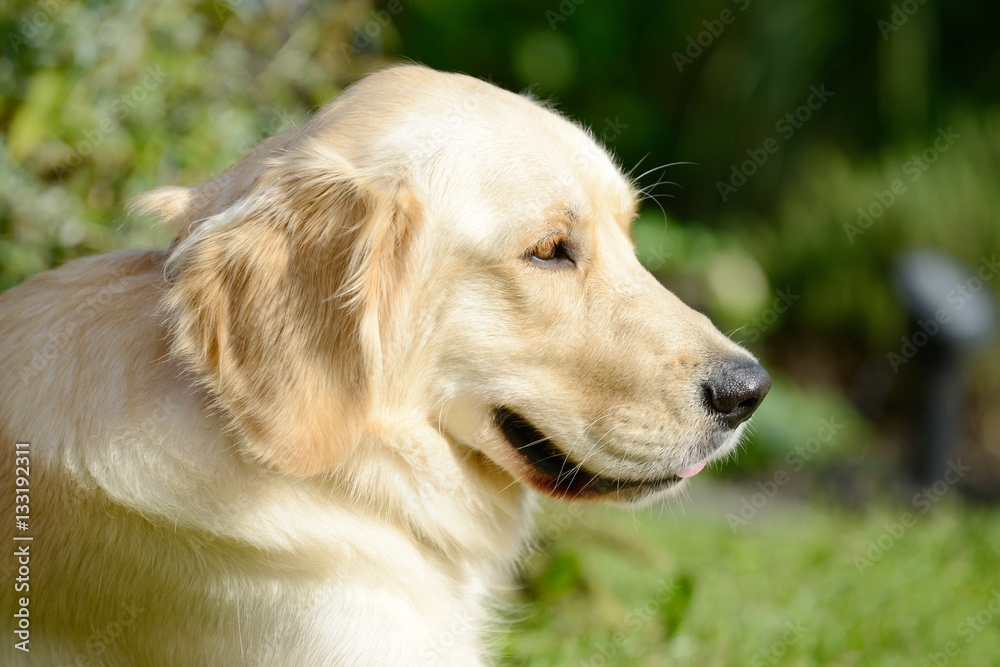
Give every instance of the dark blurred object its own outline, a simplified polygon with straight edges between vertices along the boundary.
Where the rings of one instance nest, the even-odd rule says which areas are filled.
[[[996,274],[995,267],[982,265],[977,272],[971,271],[940,252],[928,250],[906,252],[898,258],[894,273],[894,286],[907,311],[910,321],[910,336],[903,339],[899,355],[889,357],[894,369],[910,360],[914,360],[922,386],[917,388],[919,399],[913,403],[912,424],[919,425],[912,471],[919,483],[929,483],[944,479],[949,467],[956,464],[960,453],[961,427],[964,423],[965,385],[961,365],[963,356],[986,343],[996,331],[996,312],[992,297],[984,286]]]

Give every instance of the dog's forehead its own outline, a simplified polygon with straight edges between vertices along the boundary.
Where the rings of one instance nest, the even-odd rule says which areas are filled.
[[[439,72],[410,64],[369,75],[331,105],[329,118],[340,130],[339,144],[349,146],[354,162],[370,172],[384,169],[405,176],[420,186],[432,208],[460,219],[474,215],[473,208],[498,212],[490,218],[507,225],[506,216],[515,216],[529,222],[549,215],[551,211],[572,211],[574,219],[585,222],[597,218],[613,221],[627,229],[636,209],[636,193],[609,155],[586,130],[529,96],[516,94],[474,77]]]
[[[460,77],[442,90],[428,91],[428,109],[416,104],[409,119],[409,135],[416,143],[415,163],[428,171],[430,185],[442,191],[442,196],[451,196],[457,186],[478,204],[531,219],[566,214],[569,219],[582,223],[595,218],[613,218],[622,226],[628,226],[636,206],[636,193],[605,149],[584,129],[532,98],[515,94],[470,77]]]

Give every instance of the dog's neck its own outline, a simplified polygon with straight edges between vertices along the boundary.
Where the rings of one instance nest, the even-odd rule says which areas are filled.
[[[373,520],[388,523],[397,529],[401,527],[423,548],[451,559],[489,562],[493,565],[512,566],[520,556],[531,529],[531,499],[522,486],[479,452],[456,445],[434,428],[411,421],[415,426],[382,430],[379,437],[358,447],[348,460],[332,472],[325,484],[354,507],[366,508]]]

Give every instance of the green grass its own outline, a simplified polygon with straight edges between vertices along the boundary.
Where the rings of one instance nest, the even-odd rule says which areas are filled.
[[[507,639],[506,665],[696,665],[700,666],[767,665],[996,665],[1000,652],[1000,513],[970,508],[947,497],[923,515],[919,507],[883,505],[861,514],[819,505],[799,505],[778,499],[734,533],[725,516],[738,510],[742,492],[700,480],[695,500],[636,514],[596,507],[580,510],[564,505],[548,505],[540,523],[545,537],[527,563],[520,599],[524,606]],[[914,517],[909,528],[900,523],[906,511]]]

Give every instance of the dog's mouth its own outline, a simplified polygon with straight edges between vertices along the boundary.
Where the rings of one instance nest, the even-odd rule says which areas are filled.
[[[663,490],[680,482],[687,471],[694,470],[694,475],[702,466],[695,466],[684,471],[679,475],[673,474],[658,478],[638,480],[616,479],[587,471],[581,463],[576,463],[528,420],[510,408],[498,407],[494,409],[494,419],[499,429],[513,448],[534,471],[529,481],[540,490],[554,496],[581,499],[593,498],[625,492],[629,495]]]

